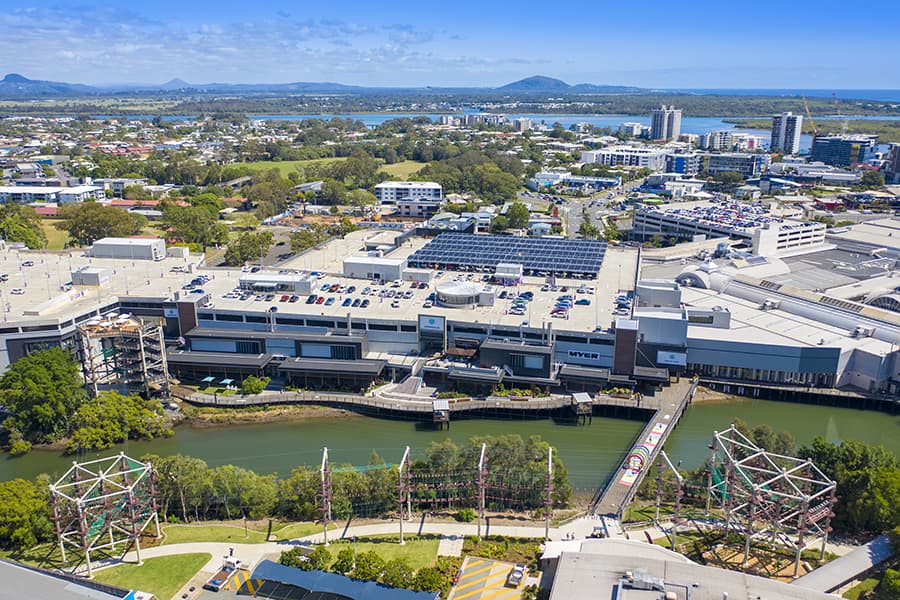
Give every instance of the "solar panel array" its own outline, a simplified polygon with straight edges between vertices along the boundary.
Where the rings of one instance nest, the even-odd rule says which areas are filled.
[[[573,240],[553,238],[531,238],[491,235],[477,235],[447,232],[441,234],[411,255],[408,261],[409,266],[419,268],[431,268],[455,270],[493,270],[498,263],[508,263],[521,264],[527,276],[543,273],[562,275],[596,276],[600,270],[606,249],[606,242],[591,240]]]

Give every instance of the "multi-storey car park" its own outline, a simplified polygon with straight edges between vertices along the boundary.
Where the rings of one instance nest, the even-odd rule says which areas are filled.
[[[585,271],[541,265],[526,267],[530,249],[492,255],[493,271],[480,251],[493,243],[492,236],[469,236],[469,250],[483,262],[430,264],[413,258],[443,240],[398,233],[391,244],[382,231],[362,230],[258,273],[203,267],[201,257],[180,255],[159,260],[90,257],[83,251],[38,254],[6,247],[0,256],[0,272],[9,276],[0,286],[4,322],[0,326],[0,366],[4,367],[31,351],[51,346],[69,347],[91,373],[91,354],[79,340],[79,329],[114,326],[123,313],[140,323],[160,325],[166,348],[165,363],[172,376],[187,382],[209,378],[239,380],[248,375],[266,375],[307,388],[361,390],[378,381],[400,381],[411,374],[447,388],[483,394],[496,385],[577,391],[668,382],[671,374],[692,373],[729,385],[738,393],[758,394],[787,389],[832,393],[835,387],[851,388],[862,395],[900,392],[900,315],[891,311],[780,285],[736,269],[694,274],[687,289],[672,280],[651,280],[638,248],[553,240],[508,238],[510,248],[530,246],[543,259],[570,265],[554,251],[587,252]],[[366,252],[370,238],[382,249]],[[352,271],[361,263],[369,265],[364,272]]]

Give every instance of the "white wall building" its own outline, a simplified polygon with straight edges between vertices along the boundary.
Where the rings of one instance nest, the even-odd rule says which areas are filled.
[[[90,256],[97,258],[105,258],[161,261],[166,258],[165,240],[158,238],[123,238],[109,237],[95,241],[89,250]]]
[[[658,109],[654,109],[651,114],[651,129],[650,138],[653,140],[661,140],[665,141],[678,139],[681,131],[681,125],[682,111],[672,106],[668,107],[664,105]]]
[[[663,172],[666,168],[667,150],[661,148],[621,145],[601,149],[582,152],[581,159],[583,163],[597,163],[609,166],[626,166],[638,168],[647,168],[655,172]]]
[[[24,204],[35,202],[46,203],[62,203],[83,202],[89,200],[95,200],[100,201],[106,198],[103,188],[98,186],[85,185],[73,187],[38,186],[0,186],[0,202],[10,202]]]
[[[402,199],[412,199],[417,198],[434,200],[439,201],[442,199],[442,188],[440,184],[432,182],[388,181],[375,185],[375,194],[380,204],[391,204]]]
[[[803,120],[803,115],[795,115],[790,112],[786,112],[779,115],[774,115],[773,120],[770,146],[770,150],[783,152],[787,154],[797,154],[799,151]]]

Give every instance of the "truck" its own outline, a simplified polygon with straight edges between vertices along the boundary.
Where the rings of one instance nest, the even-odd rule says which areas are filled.
[[[223,557],[223,563],[219,571],[210,578],[202,587],[208,591],[218,592],[225,588],[238,570],[242,568],[242,564],[240,560],[230,555]]]

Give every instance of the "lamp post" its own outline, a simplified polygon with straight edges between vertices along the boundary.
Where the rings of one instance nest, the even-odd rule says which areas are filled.
[[[353,536],[352,538],[353,544],[353,569],[355,573],[356,566],[357,546],[357,536]]]

